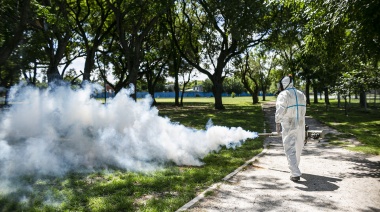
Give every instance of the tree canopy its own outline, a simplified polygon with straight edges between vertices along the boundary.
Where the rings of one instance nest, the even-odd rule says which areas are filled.
[[[35,0],[1,0],[0,9],[0,84],[7,88],[20,81],[39,86],[63,80],[73,84],[79,84],[85,81],[97,81],[111,86],[116,92],[131,85],[137,89],[146,88],[153,94],[157,87],[170,78],[175,78],[176,106],[180,105],[178,101],[181,75],[196,70],[207,77],[206,88],[211,82],[211,90],[215,99],[215,109],[223,109],[222,92],[239,80],[253,97],[253,103],[257,103],[258,91],[266,92],[282,75],[290,73],[294,75],[297,85],[303,85],[310,105],[309,90],[325,93],[328,105],[328,92],[346,92],[348,85],[350,91],[364,94],[369,90],[379,88],[380,20],[379,1],[371,0],[358,1],[284,0],[277,1],[265,0],[216,1],[212,0],[143,0],[139,1],[125,0]],[[66,70],[78,56],[86,59],[81,70]],[[268,68],[269,64],[276,64],[274,68]]]

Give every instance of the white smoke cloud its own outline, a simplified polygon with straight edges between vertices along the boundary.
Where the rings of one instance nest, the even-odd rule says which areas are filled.
[[[142,171],[154,169],[168,162],[173,162],[178,165],[188,165],[197,166],[202,165],[201,159],[211,152],[220,150],[222,146],[233,147],[238,146],[247,139],[257,137],[257,133],[246,131],[239,127],[233,128],[218,126],[213,126],[211,122],[207,124],[207,130],[198,130],[186,127],[180,124],[171,122],[168,118],[160,117],[157,108],[151,106],[152,99],[148,97],[135,103],[128,95],[130,91],[123,90],[105,105],[90,97],[96,86],[88,84],[86,88],[75,91],[64,86],[41,90],[36,88],[21,86],[16,86],[11,90],[10,101],[14,104],[9,110],[1,114],[0,129],[0,180],[25,175],[46,175],[61,176],[70,171],[82,172],[105,168],[111,166],[133,171]]]

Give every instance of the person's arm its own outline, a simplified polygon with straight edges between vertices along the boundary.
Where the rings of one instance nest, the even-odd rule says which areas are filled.
[[[276,125],[277,123],[281,123],[282,120],[286,111],[287,105],[286,95],[285,92],[281,92],[277,98],[276,104],[275,121]]]
[[[281,128],[281,122],[283,118],[286,111],[287,105],[286,93],[284,92],[281,92],[277,98],[276,105],[275,121],[276,125],[276,132],[279,134],[281,134],[282,129]]]

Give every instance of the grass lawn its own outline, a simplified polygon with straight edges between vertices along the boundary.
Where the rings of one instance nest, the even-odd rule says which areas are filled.
[[[241,165],[246,161],[262,151],[263,138],[248,139],[242,146],[235,149],[229,149],[223,148],[218,152],[211,153],[203,159],[204,165],[199,167],[179,166],[168,164],[166,168],[148,173],[138,173],[117,169],[97,170],[91,173],[70,173],[61,177],[49,177],[23,176],[15,180],[19,188],[5,194],[1,190],[2,186],[0,182],[0,211],[158,211],[175,211],[209,186],[217,182]],[[225,97],[223,101],[227,109],[223,111],[217,111],[213,109],[214,98],[186,98],[184,108],[173,107],[173,99],[157,99],[158,103],[159,115],[168,117],[173,121],[192,128],[204,129],[210,117],[215,125],[231,127],[241,127],[246,130],[259,132],[263,131],[264,119],[260,104],[252,106],[250,97]]]
[[[373,103],[369,105],[368,109],[361,108],[357,99],[353,99],[348,110],[348,115],[345,116],[344,101],[339,108],[337,100],[330,100],[331,104],[327,112],[325,103],[312,104],[308,107],[307,114],[324,123],[329,126],[334,128],[343,133],[342,135],[332,137],[330,140],[332,144],[347,146],[347,143],[341,141],[354,137],[360,141],[362,145],[354,147],[345,147],[354,151],[358,151],[370,154],[380,155],[380,117],[379,104],[375,108]]]
[[[224,177],[248,160],[262,151],[263,138],[248,139],[242,146],[235,149],[222,148],[221,151],[211,153],[203,159],[204,165],[199,167],[179,166],[170,163],[164,169],[148,173],[138,173],[117,169],[97,170],[91,173],[70,173],[61,177],[46,177],[24,176],[16,180],[19,188],[5,194],[1,190],[3,182],[0,182],[0,211],[155,211],[159,212],[176,210],[214,183],[219,182]],[[231,127],[241,127],[246,130],[262,132],[264,127],[264,118],[260,104],[253,106],[251,97],[226,97],[222,99],[227,110],[221,111],[214,110],[214,98],[185,98],[184,107],[173,107],[173,99],[157,98],[159,115],[169,117],[171,121],[177,122],[190,128],[203,129],[210,118],[215,125]],[[325,107],[323,103],[311,105],[308,109],[308,114],[345,134],[335,139],[339,139],[354,136],[358,138],[364,145],[350,149],[375,154],[380,154],[380,116],[378,108],[371,108],[367,110],[360,109],[357,102],[352,102],[348,117],[344,115],[344,108],[337,108],[337,102],[333,100],[329,111],[325,111]],[[269,101],[275,101],[274,97],[268,97]]]

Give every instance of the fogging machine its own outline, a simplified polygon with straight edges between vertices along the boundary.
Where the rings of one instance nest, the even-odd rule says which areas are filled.
[[[326,130],[309,130],[309,126],[307,125],[305,125],[305,143],[306,143],[308,138],[317,139],[324,138],[326,133]],[[265,133],[258,133],[258,136],[276,137],[281,137],[281,134],[279,134],[276,132],[272,132],[268,133],[264,132]]]

